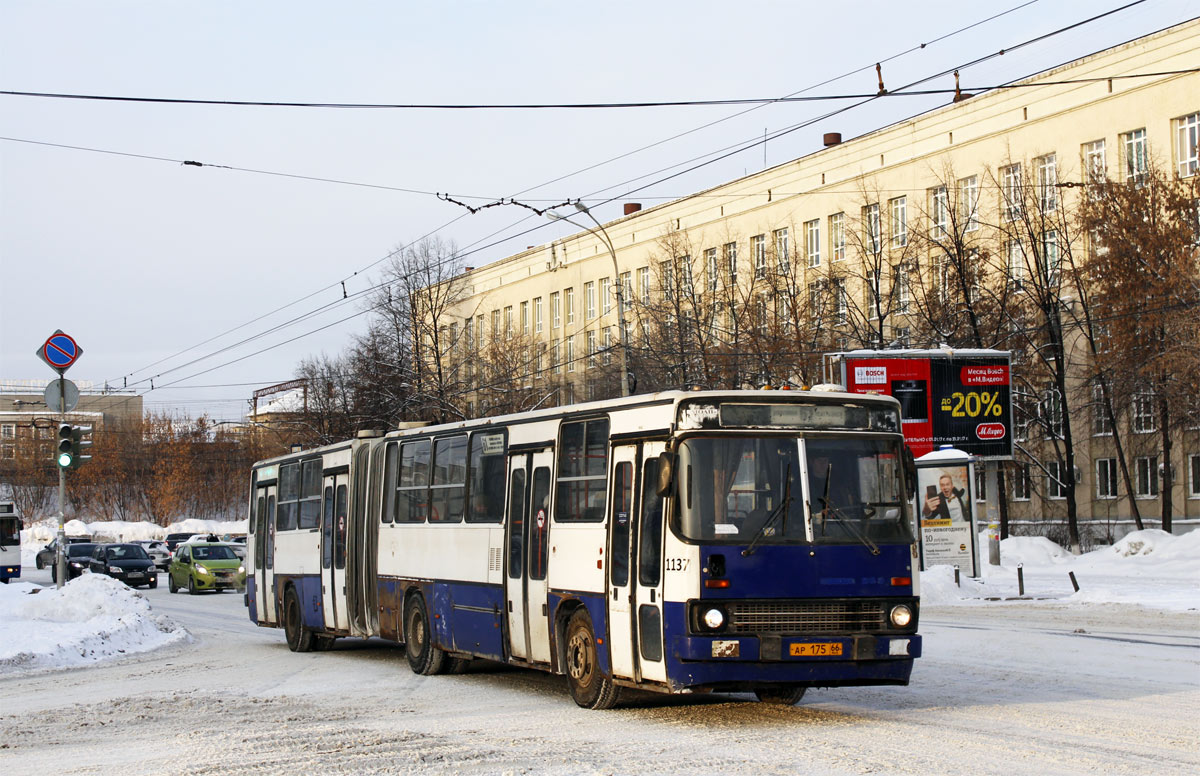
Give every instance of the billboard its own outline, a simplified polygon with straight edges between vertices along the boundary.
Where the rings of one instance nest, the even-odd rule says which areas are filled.
[[[971,466],[967,457],[963,456],[956,460],[918,461],[918,500],[922,570],[938,565],[956,566],[973,577],[980,575],[977,561],[975,521],[972,511],[973,502]]]
[[[844,382],[849,392],[890,395],[900,402],[903,431],[906,441],[917,457],[947,445],[982,458],[1006,459],[1012,456],[1011,374],[1008,353],[999,351],[974,351],[961,355],[948,351],[858,351],[844,354]]]

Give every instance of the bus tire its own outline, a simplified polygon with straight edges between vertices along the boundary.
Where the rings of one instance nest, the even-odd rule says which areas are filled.
[[[619,700],[620,688],[612,682],[612,678],[603,674],[599,666],[595,638],[590,618],[585,609],[579,609],[571,616],[566,628],[566,670],[570,691],[573,699],[580,707],[599,710],[612,708]]]
[[[427,611],[422,596],[418,594],[410,597],[405,605],[405,651],[411,670],[418,675],[434,675],[444,672],[446,656],[444,651],[434,646]]]
[[[798,703],[803,697],[807,688],[802,686],[784,686],[763,688],[755,690],[755,695],[761,703],[777,705],[792,706]]]
[[[294,588],[289,588],[285,596],[284,611],[284,622],[286,639],[290,650],[294,652],[310,652],[313,646],[314,634],[304,626],[299,603]]]

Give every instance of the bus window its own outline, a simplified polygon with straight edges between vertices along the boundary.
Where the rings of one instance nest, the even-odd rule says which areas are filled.
[[[624,586],[628,584],[629,570],[629,544],[630,526],[632,519],[632,504],[633,482],[632,462],[624,461],[617,464],[614,470],[614,476],[611,517],[612,525],[612,543],[610,559],[611,583],[616,586]]]
[[[383,504],[381,516],[381,523],[392,523],[396,506],[396,485],[398,470],[398,444],[391,443],[386,446],[385,462],[384,467],[385,472],[383,488]]]
[[[335,532],[335,568],[340,569],[345,568],[346,555],[347,509],[347,486],[342,484],[337,486],[336,493],[335,518],[336,523]]]
[[[270,521],[270,515],[275,512],[276,504],[276,497],[272,495],[267,498],[267,519],[265,568],[270,570],[273,566],[274,546],[275,525],[277,521]]]
[[[302,529],[310,529],[318,527],[320,515],[321,479],[321,459],[313,459],[302,463],[302,484],[300,498],[298,527]]]
[[[521,578],[522,572],[525,504],[524,506],[525,484],[525,472],[522,468],[514,471],[511,476],[509,520],[509,578]]]
[[[420,523],[426,521],[428,475],[431,443],[428,439],[404,444],[401,448],[399,486],[397,490],[396,511],[395,520],[399,523]]]
[[[639,582],[645,587],[657,587],[661,578],[661,550],[663,509],[662,500],[653,484],[657,482],[659,462],[657,458],[651,458],[644,464],[641,523],[639,536],[640,544],[638,554]]]
[[[609,423],[606,418],[562,424],[562,443],[559,450],[555,520],[562,522],[600,522],[604,518]]]
[[[501,522],[504,508],[504,478],[506,443],[505,431],[495,432],[477,432],[471,435],[469,461],[469,492],[470,506],[466,516],[467,522]]]
[[[464,435],[436,440],[434,449],[431,491],[431,511],[429,517],[431,522],[446,522],[457,523],[462,522],[466,487],[467,437]]]
[[[547,570],[547,535],[549,519],[550,475],[549,467],[539,467],[534,471],[531,508],[533,523],[530,527],[530,566],[529,573],[530,579],[540,580],[546,578]]]
[[[279,482],[278,507],[276,515],[276,531],[287,531],[296,529],[299,506],[298,502],[300,491],[300,467],[298,463],[294,463],[281,466]]]
[[[324,490],[324,517],[322,527],[322,568],[330,568],[333,550],[334,502],[334,488],[326,486]]]

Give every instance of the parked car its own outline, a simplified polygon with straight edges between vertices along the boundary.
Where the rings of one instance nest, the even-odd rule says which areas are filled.
[[[81,575],[84,571],[88,570],[90,557],[98,544],[91,542],[71,543],[67,548],[67,581],[73,579]],[[57,583],[57,566],[52,560],[50,564],[52,572],[52,580]]]
[[[179,544],[189,539],[194,535],[191,533],[171,533],[166,535],[165,542],[169,550],[173,553]]]
[[[185,587],[192,595],[204,590],[236,589],[240,592],[245,590],[246,578],[244,565],[230,545],[217,542],[187,542],[178,545],[168,570],[168,584],[170,592],[174,593]]]
[[[37,552],[35,558],[35,567],[40,570],[49,567],[53,565],[57,550],[57,539],[54,539]],[[69,544],[91,542],[90,538],[86,537],[66,537],[66,542]]]
[[[162,570],[166,570],[169,565],[171,556],[171,552],[165,542],[157,540],[137,540],[130,543],[143,547],[158,569]]]
[[[92,573],[107,575],[124,582],[132,587],[144,585],[150,588],[157,588],[157,569],[154,562],[143,547],[134,543],[98,544],[89,558],[89,568]]]

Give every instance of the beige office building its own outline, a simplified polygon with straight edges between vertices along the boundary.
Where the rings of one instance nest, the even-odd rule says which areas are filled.
[[[937,347],[938,341],[915,341],[921,282],[938,260],[931,235],[954,228],[985,243],[992,226],[1012,219],[1020,198],[1046,211],[1065,211],[1089,176],[1134,180],[1153,164],[1183,178],[1197,174],[1200,126],[1200,22],[1192,21],[1032,76],[1011,87],[971,96],[856,138],[842,140],[831,125],[822,150],[681,199],[646,208],[626,204],[626,216],[597,227],[585,212],[559,211],[585,230],[462,274],[454,307],[439,322],[443,347],[470,356],[461,360],[467,385],[488,385],[485,352],[507,355],[513,384],[526,392],[524,407],[613,396],[622,356],[616,282],[625,290],[631,352],[641,353],[683,325],[661,301],[685,288],[712,297],[696,341],[711,338],[745,362],[712,387],[758,387],[763,383],[811,384],[824,378],[812,356],[821,350],[906,346]],[[1109,524],[1131,513],[1124,482],[1113,482],[1111,435],[1085,411],[1073,420],[1081,516]],[[1149,525],[1158,526],[1159,436],[1143,418],[1126,417],[1137,504]],[[1057,518],[1066,514],[1043,465],[1011,470],[1008,492],[1013,520]],[[1178,519],[1200,517],[1200,432],[1184,429],[1172,447],[1174,513]],[[818,314],[824,327],[790,367],[754,354],[759,332]],[[702,354],[687,352],[681,365],[660,357],[656,381],[635,373],[641,385],[702,386],[712,375]],[[487,391],[472,390],[462,404],[469,414],[489,414]],[[1068,357],[1084,371],[1088,356],[1068,335]],[[1045,455],[1036,434],[1027,434],[1025,461]],[[1067,250],[1072,234],[1053,234],[1048,250]],[[1007,244],[996,237],[993,258],[1002,268]]]

